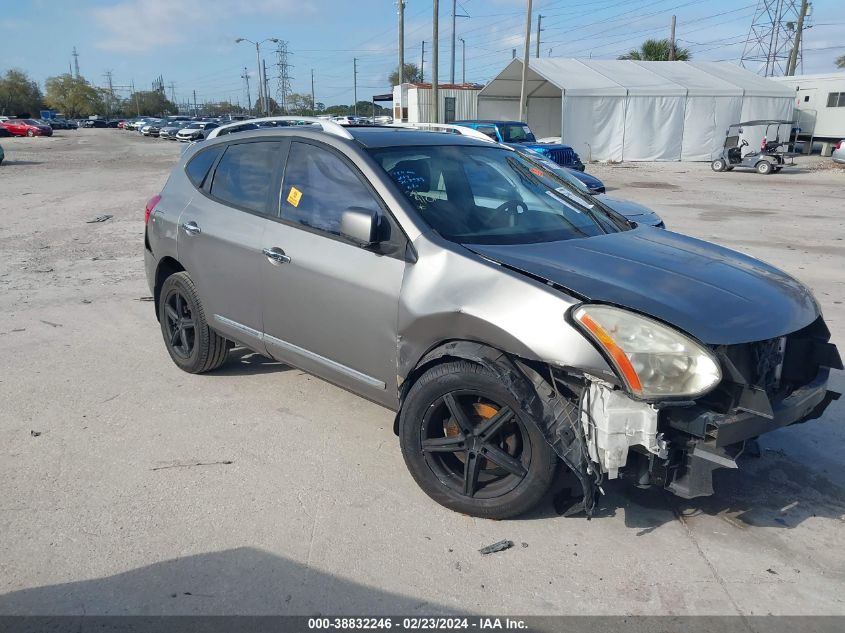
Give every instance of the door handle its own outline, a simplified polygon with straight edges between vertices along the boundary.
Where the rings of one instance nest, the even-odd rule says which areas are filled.
[[[273,248],[266,248],[262,249],[263,254],[270,259],[275,263],[291,263],[291,257],[287,255],[280,249],[275,247]]]
[[[202,233],[200,228],[195,222],[191,221],[182,224],[181,226],[186,233],[190,235],[196,235]]]

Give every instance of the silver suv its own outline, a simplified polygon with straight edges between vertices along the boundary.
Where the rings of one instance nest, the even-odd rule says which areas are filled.
[[[712,494],[712,470],[732,465],[753,438],[780,427],[817,417],[838,394],[827,391],[829,370],[843,366],[810,290],[781,271],[741,254],[672,232],[633,223],[511,149],[463,135],[392,127],[344,127],[315,118],[310,125],[268,128],[223,135],[224,127],[185,151],[162,192],[146,205],[145,256],[147,274],[167,351],[180,369],[198,374],[219,368],[237,344],[314,374],[396,411],[395,428],[408,469],[425,492],[442,505],[473,516],[504,518],[526,512],[546,494],[562,464],[578,479],[577,505],[590,515],[604,480],[627,476],[640,486],[658,485],[686,498]]]

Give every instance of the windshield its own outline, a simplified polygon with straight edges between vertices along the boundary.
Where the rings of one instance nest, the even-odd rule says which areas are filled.
[[[497,244],[517,244],[564,240],[618,232],[632,227],[620,216],[608,212],[537,165],[503,147],[450,146],[376,148],[369,152],[398,185],[426,222],[445,238],[458,243]]]
[[[519,123],[512,124],[500,124],[500,130],[504,143],[536,142],[536,138],[527,125]]]

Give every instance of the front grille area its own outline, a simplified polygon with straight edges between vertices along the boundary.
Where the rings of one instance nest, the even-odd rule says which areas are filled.
[[[555,162],[560,165],[568,166],[574,163],[574,152],[569,148],[564,148],[560,149],[548,150],[549,157]]]

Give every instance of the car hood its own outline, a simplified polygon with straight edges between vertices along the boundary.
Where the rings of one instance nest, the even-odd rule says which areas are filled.
[[[566,168],[568,173],[573,177],[581,181],[585,185],[592,190],[599,189],[604,189],[604,185],[602,181],[595,177],[585,172],[582,172],[574,169]]]
[[[795,331],[817,319],[819,309],[812,295],[804,285],[783,272],[760,261],[722,247],[665,230],[642,226],[632,230],[581,239],[518,245],[493,245],[465,244],[468,249],[491,260],[556,283],[590,301],[605,302],[629,308],[669,323],[707,344],[735,344],[769,339]]]
[[[572,150],[571,146],[565,144],[557,143],[542,143],[530,141],[518,143],[514,143],[531,149],[544,150],[554,150],[558,149],[567,150]]]

